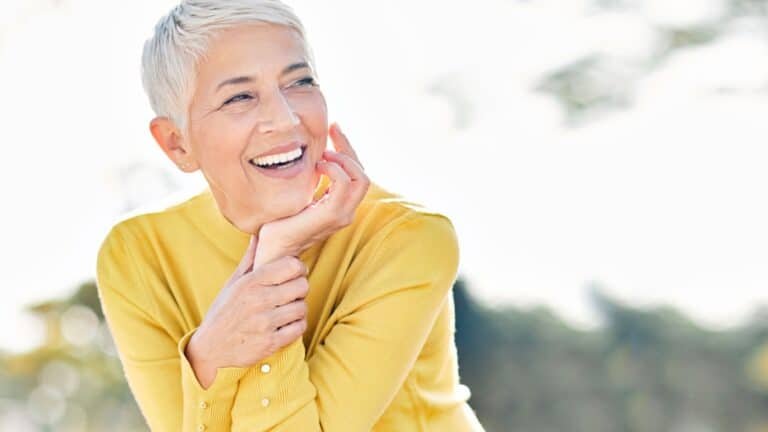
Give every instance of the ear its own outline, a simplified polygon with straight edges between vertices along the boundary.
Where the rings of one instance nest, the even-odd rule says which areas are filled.
[[[171,120],[166,117],[156,117],[150,121],[149,128],[152,135],[155,140],[167,157],[184,172],[195,172],[198,168],[197,162],[188,145],[177,126]]]

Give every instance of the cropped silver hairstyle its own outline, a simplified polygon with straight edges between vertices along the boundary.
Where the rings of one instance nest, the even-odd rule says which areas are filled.
[[[199,61],[204,58],[210,41],[218,32],[240,24],[265,23],[284,25],[297,31],[304,42],[310,66],[316,72],[314,57],[310,46],[307,41],[303,25],[290,7],[279,0],[182,0],[180,4],[171,9],[169,13],[159,20],[154,29],[154,35],[144,43],[141,72],[143,86],[149,98],[150,104],[156,115],[170,118],[186,135],[188,124],[188,108],[193,94]]]

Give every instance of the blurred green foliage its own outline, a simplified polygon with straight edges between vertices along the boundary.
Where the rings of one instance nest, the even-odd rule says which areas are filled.
[[[547,309],[487,308],[472,298],[463,277],[455,283],[456,337],[462,382],[472,390],[471,404],[489,432],[521,431],[532,432],[690,432],[694,431],[747,432],[768,431],[768,317],[768,313],[757,313],[748,325],[726,331],[705,330],[670,308],[644,310],[621,304],[596,289],[590,295],[604,323],[597,330],[575,330]],[[116,353],[99,307],[95,285],[91,282],[81,285],[71,297],[34,306],[32,312],[46,322],[47,334],[45,345],[22,355],[0,354],[0,430],[29,431],[142,431],[147,429],[125,383]]]
[[[768,430],[768,316],[759,314],[746,326],[726,331],[703,330],[671,308],[644,310],[623,305],[594,289],[592,299],[604,322],[601,328],[591,331],[580,331],[569,327],[547,309],[539,308],[524,311],[513,308],[493,310],[482,307],[469,296],[463,280],[459,280],[455,288],[457,335],[461,378],[472,390],[472,404],[488,431],[575,432],[686,432],[690,431],[755,432]]]

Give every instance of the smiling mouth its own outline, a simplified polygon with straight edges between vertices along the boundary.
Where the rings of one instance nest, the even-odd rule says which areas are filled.
[[[249,160],[250,164],[258,168],[268,170],[279,170],[288,168],[298,163],[302,160],[306,153],[307,146],[305,144],[295,151],[296,155],[290,155],[285,157],[295,156],[290,159],[286,160],[282,158],[270,160],[262,160],[262,163],[256,163],[256,159]]]

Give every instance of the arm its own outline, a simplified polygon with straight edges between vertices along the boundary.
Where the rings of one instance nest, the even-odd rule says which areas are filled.
[[[142,269],[125,241],[132,236],[123,226],[116,226],[108,235],[99,249],[97,261],[97,286],[102,309],[116,345],[127,381],[134,397],[151,431],[193,431],[200,423],[220,424],[227,428],[230,421],[230,412],[238,381],[247,371],[243,368],[219,368],[214,382],[206,390],[201,387],[183,354],[185,344],[195,331],[190,331],[178,341],[157,319],[157,309],[147,292],[147,279],[143,277]]]
[[[359,256],[343,282],[346,293],[337,310],[340,317],[329,334],[306,362],[304,344],[299,340],[285,347],[282,367],[272,368],[280,380],[266,382],[263,375],[255,368],[241,379],[239,391],[232,409],[233,431],[369,431],[394,398],[412,367],[452,286],[458,266],[458,245],[452,225],[447,218],[437,215],[413,214],[378,240],[366,253]],[[259,402],[263,397],[271,400],[265,408]]]

